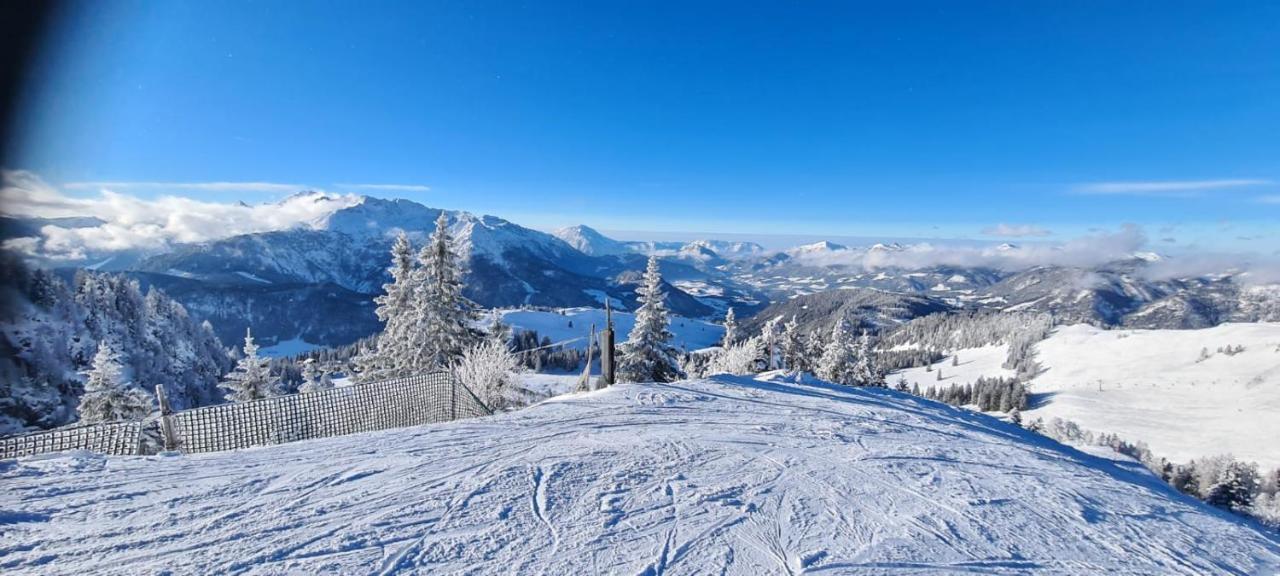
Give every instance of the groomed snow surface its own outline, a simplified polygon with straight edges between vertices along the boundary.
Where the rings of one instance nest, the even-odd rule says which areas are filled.
[[[620,385],[603,391],[564,396],[512,414],[227,453],[190,456],[114,457],[74,454],[0,462],[0,571],[9,574],[155,573],[460,573],[573,574],[1022,573],[1265,574],[1280,569],[1280,541],[1250,523],[1175,493],[1134,464],[1087,455],[985,416],[887,390],[848,389],[815,382],[794,385],[774,374],[769,381],[727,376],[670,384]]]
[[[1061,327],[1037,346],[1037,360],[1045,370],[1028,385],[1033,397],[1033,409],[1023,413],[1023,419],[1060,417],[1073,420],[1089,431],[1114,433],[1127,440],[1146,442],[1155,454],[1178,462],[1225,453],[1270,469],[1280,466],[1280,349],[1280,323],[1236,323],[1198,330],[1107,330],[1085,325]],[[1005,345],[958,351],[959,366],[952,366],[951,356],[933,365],[934,373],[916,367],[889,376],[891,385],[901,376],[921,387],[969,383],[980,377],[1013,376],[1013,372],[1001,367],[1007,354]],[[1217,353],[1218,348],[1242,346],[1245,350],[1235,354]],[[1210,357],[1201,359],[1201,349],[1207,349]],[[937,381],[937,369],[943,373],[943,381]]]

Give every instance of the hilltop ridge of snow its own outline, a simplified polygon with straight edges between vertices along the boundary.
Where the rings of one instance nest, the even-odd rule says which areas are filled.
[[[490,417],[226,453],[169,457],[101,457],[81,453],[0,463],[0,563],[6,574],[153,573],[572,573],[687,574],[905,573],[1260,574],[1280,570],[1280,541],[1248,522],[1175,493],[1135,463],[1090,456],[998,420],[884,389],[849,389],[811,380],[796,384],[776,373],[759,379],[725,376],[666,384],[630,384],[554,399],[520,411]]]

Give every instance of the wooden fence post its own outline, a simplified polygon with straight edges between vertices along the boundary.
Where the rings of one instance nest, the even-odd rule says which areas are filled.
[[[160,422],[164,448],[167,451],[171,451],[176,450],[177,446],[176,432],[173,425],[172,418],[173,411],[165,395],[162,385],[156,385],[156,395],[160,407],[161,415]]]

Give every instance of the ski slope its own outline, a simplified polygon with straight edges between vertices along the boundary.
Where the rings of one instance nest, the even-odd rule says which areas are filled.
[[[74,454],[0,462],[0,572],[15,574],[149,573],[232,574],[332,573],[703,574],[897,573],[1262,574],[1280,570],[1280,541],[1250,523],[1177,494],[1133,463],[1112,461],[1076,451],[988,417],[890,391],[785,383],[776,374],[771,381],[726,376],[669,384],[622,385],[592,393],[569,395],[500,416],[220,454],[130,458]]]
[[[1197,330],[1106,330],[1087,325],[1061,326],[1035,348],[1043,372],[1028,384],[1034,402],[1023,418],[1067,418],[1091,431],[1115,433],[1127,440],[1146,442],[1157,455],[1179,462],[1228,452],[1243,460],[1256,462],[1267,469],[1280,467],[1280,348],[1280,323],[1235,323]],[[923,367],[895,371],[887,379],[892,386],[902,377],[924,390],[932,386],[971,383],[981,377],[1014,377],[1015,372],[1002,367],[1007,355],[1006,345],[960,350],[934,364],[932,373]],[[1245,351],[1231,355],[1217,352],[1218,347],[1243,346]],[[1201,349],[1208,349],[1209,358],[1200,359]],[[952,357],[959,357],[959,366],[952,366]],[[942,370],[943,380],[937,380],[937,371]]]
[[[1037,347],[1037,358],[1047,369],[1031,383],[1030,390],[1042,400],[1023,417],[1059,417],[1072,419],[1088,430],[1117,433],[1125,439],[1145,441],[1156,454],[1181,463],[1196,457],[1227,453],[1270,469],[1280,466],[1280,324],[1225,324],[1203,330],[1102,330],[1085,324],[1061,328]],[[1244,345],[1245,351],[1234,355],[1218,354],[1217,347]],[[1210,358],[1199,360],[1201,348],[1208,348]]]

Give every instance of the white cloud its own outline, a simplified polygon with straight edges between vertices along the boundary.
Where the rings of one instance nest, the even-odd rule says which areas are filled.
[[[1257,202],[1267,204],[1280,204],[1280,195],[1264,195],[1266,196],[1261,196],[1255,199]]]
[[[1201,195],[1205,192],[1237,188],[1258,186],[1272,184],[1272,180],[1260,179],[1215,179],[1212,180],[1162,181],[1120,181],[1091,183],[1079,185],[1074,189],[1077,193],[1099,195],[1124,195],[1190,197]]]
[[[922,243],[908,245],[898,250],[853,250],[807,254],[799,257],[803,263],[815,265],[844,265],[873,270],[879,268],[921,269],[936,266],[985,267],[1002,270],[1020,270],[1039,265],[1052,265],[1090,267],[1130,257],[1147,243],[1147,236],[1139,226],[1127,225],[1118,231],[1085,236],[1057,243],[1038,243],[1015,247],[1003,246],[975,246]]]
[[[1052,234],[1052,232],[1043,228],[1032,225],[1011,225],[1002,223],[995,226],[984,228],[981,233],[988,236],[1016,238],[1021,237],[1030,237],[1047,236]]]
[[[431,190],[429,186],[413,184],[361,184],[339,183],[334,186],[346,189],[354,189],[374,191],[409,192],[427,192]]]
[[[75,190],[146,190],[179,191],[234,192],[250,192],[291,193],[308,187],[297,184],[262,182],[169,182],[105,181],[103,182],[73,182],[64,184],[64,188]]]
[[[178,196],[161,196],[150,200],[103,189],[96,196],[70,197],[32,173],[24,171],[3,171],[3,184],[0,188],[0,204],[7,215],[51,218],[81,216],[94,216],[106,222],[100,226],[77,228],[44,226],[35,246],[30,240],[10,246],[54,258],[81,259],[96,251],[135,250],[153,251],[163,249],[174,243],[202,242],[242,234],[291,228],[305,225],[338,209],[356,204],[361,200],[358,195],[341,195],[319,192],[295,195],[273,204],[253,205],[200,201]]]

